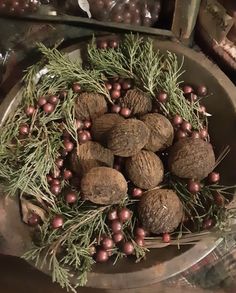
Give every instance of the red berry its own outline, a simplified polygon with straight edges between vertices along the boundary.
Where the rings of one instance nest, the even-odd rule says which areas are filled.
[[[121,86],[120,83],[116,82],[112,85],[112,89],[116,91],[120,91],[121,90]]]
[[[77,201],[78,197],[76,193],[72,191],[68,193],[65,195],[65,201],[69,204],[75,203]]]
[[[143,228],[139,227],[138,226],[135,230],[135,235],[138,237],[144,238],[145,237],[147,233]]]
[[[162,237],[162,241],[165,243],[169,243],[171,239],[171,237],[169,233],[164,233]]]
[[[66,151],[67,152],[71,152],[73,150],[74,146],[74,145],[71,141],[67,140],[66,140],[63,142],[64,148]]]
[[[91,121],[88,120],[84,121],[83,125],[84,123],[84,128],[87,129],[89,129],[90,128],[92,124]]]
[[[118,243],[122,241],[124,239],[124,235],[120,232],[113,234],[113,239],[114,243]]]
[[[206,112],[206,107],[202,105],[201,104],[198,111],[203,114],[207,113]]]
[[[58,96],[54,95],[53,95],[49,97],[48,102],[54,105],[56,105],[57,104],[59,100]]]
[[[64,163],[64,160],[61,158],[57,158],[55,162],[55,163],[58,168],[62,168]]]
[[[101,40],[97,42],[97,47],[100,49],[107,49],[108,45],[107,41],[105,40]]]
[[[197,94],[202,97],[207,95],[207,87],[203,85],[200,85],[197,89]]]
[[[119,113],[121,109],[121,107],[119,105],[115,104],[113,106],[112,104],[111,111],[113,113]]]
[[[25,108],[25,112],[27,116],[32,116],[34,114],[35,110],[36,109],[32,106],[29,106]]]
[[[19,127],[19,133],[22,135],[28,135],[30,131],[30,130],[29,126],[26,124],[21,124]]]
[[[136,242],[138,246],[144,247],[145,243],[144,239],[141,237],[137,237],[135,238],[135,242]]]
[[[72,89],[74,93],[79,93],[81,91],[81,87],[78,83],[74,83],[72,86]]]
[[[134,246],[132,242],[125,242],[122,247],[122,251],[127,255],[129,255],[133,254],[134,250]]]
[[[209,183],[214,184],[219,182],[220,178],[220,174],[217,172],[212,172],[208,175],[208,179]]]
[[[189,180],[188,184],[187,185],[188,191],[193,194],[195,194],[199,192],[201,188],[200,183],[192,180]]]
[[[108,215],[108,219],[111,221],[119,219],[118,218],[117,210],[113,209],[115,210],[111,210]]]
[[[202,139],[206,139],[208,136],[208,132],[206,128],[202,128],[204,129],[201,129],[199,133],[200,133],[200,136]]]
[[[113,240],[111,238],[105,237],[102,241],[102,246],[105,250],[112,249],[114,245],[114,244]]]
[[[50,184],[51,186],[56,185],[60,186],[61,184],[60,180],[58,179],[52,179],[51,183]]]
[[[89,252],[90,256],[91,256],[95,255],[96,251],[96,249],[94,245],[93,245],[89,247]]]
[[[84,126],[84,123],[80,120],[76,120],[76,124],[77,130],[82,130]]]
[[[163,92],[160,92],[157,97],[157,100],[161,103],[165,103],[167,101],[168,97],[167,93]]]
[[[181,125],[181,129],[186,132],[191,132],[192,126],[189,122],[185,121],[183,121]]]
[[[120,221],[116,220],[112,221],[110,225],[113,233],[117,233],[121,231],[122,229],[122,225]]]
[[[126,80],[122,82],[122,88],[123,90],[127,90],[131,89],[132,85],[132,82],[130,80]]]
[[[43,110],[46,114],[50,114],[54,111],[55,107],[54,105],[50,103],[47,103],[43,105]]]
[[[214,224],[213,225],[213,220],[211,219],[205,219],[203,222],[203,229],[207,229],[207,230],[212,228]]]
[[[50,183],[54,180],[53,179],[50,175],[46,175],[47,181],[49,183]]]
[[[120,98],[121,94],[122,93],[118,90],[112,90],[111,93],[111,97],[114,101],[115,100],[119,98]]]
[[[131,113],[131,110],[128,108],[121,108],[120,113],[120,115],[126,118],[130,117]]]
[[[196,94],[192,93],[188,94],[187,93],[186,97],[189,101],[193,103],[197,101],[198,98]]]
[[[200,137],[200,133],[196,131],[194,131],[191,133],[191,137],[195,139],[201,138]]]
[[[172,119],[172,121],[173,125],[177,126],[181,124],[182,124],[183,120],[181,116],[179,115],[174,115]]]
[[[55,195],[59,195],[61,191],[61,187],[58,185],[53,185],[50,187],[50,191]]]
[[[106,250],[100,249],[99,249],[96,254],[96,259],[95,257],[96,262],[101,263],[107,262],[109,258],[108,252]]]
[[[181,130],[179,130],[176,132],[176,136],[177,140],[187,137],[187,133]]]
[[[214,198],[216,205],[220,206],[224,206],[225,202],[225,200],[223,196],[218,192],[216,191],[214,195]]]
[[[192,87],[188,85],[184,85],[182,89],[184,93],[185,94],[189,94],[193,92],[193,88]]]
[[[92,139],[91,134],[88,130],[84,130],[84,132],[87,136],[88,140],[91,140]]]
[[[143,194],[143,193],[142,189],[136,187],[134,188],[133,188],[132,192],[132,196],[135,198],[140,198]]]
[[[64,223],[64,220],[62,216],[60,215],[56,215],[58,216],[55,216],[52,220],[51,224],[53,229],[57,229],[62,227]]]
[[[47,103],[47,99],[43,96],[41,96],[38,100],[38,104],[39,106],[43,106]]]
[[[33,215],[32,213],[28,219],[28,223],[30,226],[34,226],[38,225],[41,221],[41,219],[38,214],[33,213]]]
[[[105,82],[105,86],[109,92],[112,88],[112,84],[107,81]]]
[[[71,171],[67,169],[66,168],[63,172],[63,177],[66,181],[67,180],[71,179],[73,175]]]
[[[111,48],[116,49],[118,46],[119,45],[118,41],[114,40],[110,40],[112,41],[109,41],[108,46]]]
[[[127,208],[123,208],[119,211],[118,216],[119,220],[124,223],[124,222],[128,221],[131,217],[132,216],[132,212]]]
[[[86,142],[90,139],[89,138],[86,132],[84,131],[80,132],[78,135],[79,143],[81,143],[81,144]]]

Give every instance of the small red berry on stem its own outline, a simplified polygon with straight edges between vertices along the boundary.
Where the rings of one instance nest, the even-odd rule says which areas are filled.
[[[71,141],[67,140],[66,140],[63,142],[64,148],[67,152],[71,152],[73,150],[74,146],[74,145]]]
[[[188,191],[193,194],[195,194],[199,192],[201,188],[200,183],[193,180],[189,180],[187,186]]]
[[[119,98],[120,98],[121,94],[122,93],[118,90],[112,90],[111,93],[111,97],[114,101],[115,100]]]
[[[83,122],[84,126],[84,129],[88,129],[91,128],[92,124],[92,122],[88,120],[87,120]]]
[[[66,168],[63,172],[63,177],[66,181],[67,180],[71,179],[73,175],[71,171],[67,169]]]
[[[117,220],[118,219],[118,215],[117,210],[113,209],[115,210],[111,210],[108,214],[108,218],[110,221]]]
[[[169,243],[171,241],[171,237],[169,233],[164,233],[162,237],[163,242],[165,243]]]
[[[80,144],[86,143],[89,139],[89,138],[86,132],[85,131],[81,131],[78,135],[78,139]]]
[[[179,115],[174,115],[172,119],[172,122],[174,126],[178,126],[178,125],[182,124],[183,120],[183,118]]]
[[[28,135],[30,131],[29,125],[27,124],[21,124],[19,127],[19,133],[22,135]]]
[[[183,121],[181,125],[181,129],[186,132],[191,132],[192,126],[189,122],[185,121]]]
[[[25,108],[25,114],[28,116],[32,116],[34,114],[35,110],[35,108],[33,106],[29,106]]]
[[[214,225],[213,220],[211,219],[205,219],[203,222],[203,226],[202,224],[204,230],[205,228],[206,230],[211,229]]]
[[[118,41],[114,40],[111,40],[111,42],[110,40],[108,44],[109,48],[111,48],[116,49],[119,45]]]
[[[41,218],[35,213],[34,213],[30,215],[28,219],[28,223],[30,226],[34,226],[38,225],[41,221]]]
[[[61,158],[57,158],[55,162],[55,163],[58,168],[62,168],[64,163],[64,160]]]
[[[182,89],[184,94],[189,94],[193,92],[193,88],[189,85],[184,85]]]
[[[101,243],[103,248],[106,250],[112,249],[114,245],[114,241],[110,238],[109,237],[105,237],[102,241],[102,243]]]
[[[175,133],[177,134],[175,135],[177,140],[184,138],[188,136],[186,132],[181,130],[179,130]]]
[[[121,209],[118,213],[118,217],[120,221],[124,223],[125,222],[129,220],[132,216],[132,212],[127,208],[126,209],[125,207]]]
[[[128,108],[121,108],[120,113],[120,115],[124,117],[125,118],[126,118],[130,117],[131,113],[131,110]]]
[[[121,86],[120,83],[116,82],[114,84],[113,82],[112,88],[113,90],[120,91],[121,90]]]
[[[133,187],[132,193],[132,197],[136,198],[140,198],[143,194],[143,193],[142,189],[135,187],[134,189]]]
[[[157,96],[157,100],[161,103],[165,103],[167,101],[168,97],[167,93],[163,92],[160,92]]]
[[[38,105],[40,106],[44,106],[47,102],[47,101],[46,97],[42,96],[38,99]]]
[[[133,254],[134,250],[134,246],[132,242],[125,242],[122,247],[122,251],[127,255],[129,255]]]
[[[60,215],[56,215],[52,220],[51,224],[53,229],[57,229],[62,227],[64,223],[64,220],[62,216]]]
[[[60,180],[58,179],[52,179],[51,183],[50,184],[51,186],[56,185],[60,186],[61,184]]]
[[[79,83],[73,83],[72,88],[73,92],[75,93],[79,93],[81,91],[81,87]]]
[[[144,238],[146,236],[147,232],[141,227],[137,227],[135,230],[135,235],[138,237]]]
[[[145,243],[144,238],[140,237],[135,237],[135,242],[136,242],[138,246],[144,247]]]
[[[197,94],[202,97],[207,95],[207,87],[204,85],[200,85],[197,89]]]
[[[120,221],[116,220],[115,220],[111,222],[110,226],[112,230],[113,233],[117,233],[121,231],[122,229],[122,223]]]
[[[100,249],[99,249],[96,254],[95,260],[97,261],[95,262],[102,263],[107,262],[109,258],[108,252],[106,250]]]
[[[50,114],[54,111],[55,107],[54,105],[50,103],[47,103],[43,105],[43,110],[46,114]]]
[[[80,120],[76,120],[76,124],[77,130],[82,130],[84,127],[84,123]]]
[[[123,90],[127,90],[131,89],[132,85],[132,82],[129,80],[124,80],[121,85]]]
[[[100,49],[107,49],[108,45],[107,41],[105,40],[101,40],[97,42],[97,47]]]
[[[109,92],[112,88],[112,84],[110,82],[106,81],[105,84],[105,86]]]
[[[54,95],[53,95],[49,97],[48,102],[54,105],[56,105],[59,101],[59,100],[58,96]]]
[[[212,172],[208,175],[208,179],[209,183],[214,184],[219,182],[220,178],[220,174],[217,172]]]
[[[114,104],[113,106],[112,104],[111,111],[113,113],[117,113],[118,114],[120,112],[121,108],[119,105]]]
[[[114,243],[118,243],[122,241],[124,239],[124,235],[120,232],[113,234],[113,237],[112,235]]]
[[[221,206],[221,207],[224,206],[225,202],[225,200],[223,196],[218,192],[216,191],[214,194],[214,198],[216,205]]]
[[[196,131],[194,131],[191,133],[191,137],[195,139],[201,138],[200,137],[200,133]]]
[[[72,192],[68,192],[65,196],[65,200],[68,204],[72,204],[76,202],[77,202],[78,198],[77,194],[75,192],[71,191]]]
[[[61,191],[61,189],[60,185],[51,185],[50,190],[54,195],[59,195]]]
[[[200,133],[200,136],[202,139],[206,139],[208,136],[208,132],[206,128],[202,128],[204,129],[201,129],[199,133]]]

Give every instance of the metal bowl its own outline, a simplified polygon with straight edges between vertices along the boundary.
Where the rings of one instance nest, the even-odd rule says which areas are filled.
[[[220,164],[219,169],[222,175],[222,181],[226,184],[231,184],[236,182],[235,164],[236,162],[236,134],[235,129],[236,123],[236,106],[235,87],[219,68],[215,65],[202,54],[194,51],[179,44],[178,43],[164,40],[154,39],[155,47],[163,52],[170,51],[176,53],[180,59],[183,55],[185,60],[184,67],[185,72],[182,78],[185,82],[195,85],[206,84],[210,92],[210,96],[204,101],[208,111],[213,115],[210,119],[210,132],[216,155],[218,155],[228,144],[231,148],[231,152],[224,161]],[[156,283],[169,278],[187,269],[202,259],[208,254],[220,243],[221,239],[208,238],[208,240],[200,241],[195,245],[179,247],[171,246],[160,249],[152,249],[145,260],[137,264],[132,259],[124,259],[120,261],[114,266],[110,263],[95,265],[94,271],[89,274],[87,286],[95,288],[112,289],[124,289],[141,287]],[[0,231],[5,241],[4,245],[0,245],[0,249],[5,247],[6,252],[19,256],[29,245],[29,233],[28,228],[24,226],[14,225],[11,220],[15,215],[10,214],[10,207],[17,203],[10,202],[10,204],[0,206],[5,212],[6,217],[5,221],[7,229]],[[10,92],[4,100],[0,107],[0,126],[11,112],[15,110],[21,99],[21,85],[17,84]],[[69,53],[70,58],[81,58],[81,45],[78,44],[66,49]],[[13,239],[9,236],[9,231],[14,231],[18,232],[19,239],[12,244]],[[20,223],[20,215],[18,210],[19,221]],[[6,212],[9,207],[9,213]],[[76,272],[74,277],[76,280]]]

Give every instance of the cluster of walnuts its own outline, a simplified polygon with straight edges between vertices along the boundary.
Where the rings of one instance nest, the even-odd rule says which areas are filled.
[[[144,228],[153,233],[166,233],[175,230],[183,218],[183,206],[174,190],[158,188],[163,181],[165,170],[163,164],[157,153],[170,147],[168,168],[171,173],[181,178],[203,179],[213,170],[215,163],[215,156],[211,145],[202,139],[184,138],[174,143],[174,130],[170,120],[161,114],[152,112],[152,101],[150,96],[138,89],[130,89],[119,101],[121,106],[130,109],[131,116],[126,118],[116,113],[110,113],[108,105],[103,95],[95,93],[83,93],[78,96],[75,107],[76,119],[92,121],[91,132],[92,140],[79,144],[76,150],[71,154],[71,166],[75,173],[81,177],[80,188],[84,199],[100,205],[117,204],[122,201],[129,191],[127,181],[131,181],[133,185],[145,191],[138,204],[138,216]],[[122,158],[125,167],[120,170],[114,167],[114,160],[118,158]]]

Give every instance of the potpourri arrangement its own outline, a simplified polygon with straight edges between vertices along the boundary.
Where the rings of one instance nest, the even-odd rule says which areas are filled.
[[[20,197],[23,221],[32,227],[32,236],[34,247],[23,256],[38,267],[51,271],[52,279],[68,290],[75,291],[76,286],[86,285],[88,272],[96,265],[109,261],[115,264],[122,257],[135,256],[136,261],[145,261],[150,248],[160,248],[171,243],[184,244],[193,234],[196,241],[207,235],[204,230],[224,232],[230,230],[230,220],[235,214],[225,206],[234,190],[233,186],[220,185],[220,174],[214,170],[227,153],[227,148],[218,159],[215,156],[208,131],[208,112],[202,103],[207,98],[209,89],[204,85],[191,85],[181,82],[182,67],[175,54],[168,52],[164,54],[157,50],[153,40],[130,34],[121,38],[113,37],[94,39],[83,47],[85,53],[83,60],[73,60],[55,48],[50,49],[39,43],[38,48],[42,55],[41,61],[27,69],[20,93],[22,100],[15,112],[9,116],[2,127],[0,137],[0,177],[9,195]],[[76,282],[70,280],[73,273],[77,278]]]

